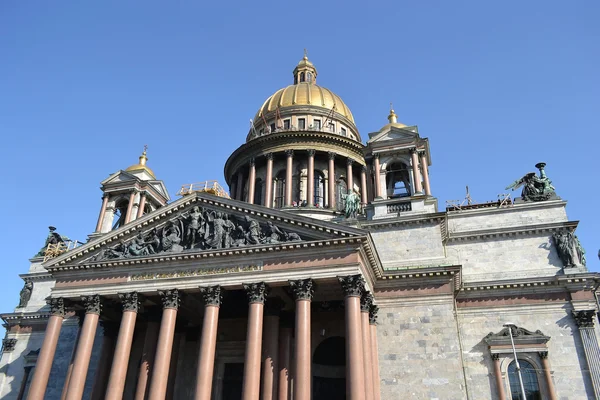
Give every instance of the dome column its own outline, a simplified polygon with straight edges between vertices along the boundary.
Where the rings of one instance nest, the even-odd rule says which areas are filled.
[[[244,200],[242,199],[243,191],[242,193],[243,183],[243,171],[241,170],[239,170],[237,175],[236,192],[236,200]]]
[[[347,185],[348,185],[347,189],[347,193],[349,194],[353,192],[353,185],[354,187],[353,180],[353,165],[354,161],[348,157],[347,162]]]
[[[250,161],[249,166],[248,188],[248,197],[247,202],[250,204],[254,204],[255,184],[256,169],[255,168],[255,160],[253,157]]]
[[[286,166],[286,173],[285,196],[285,206],[289,207],[292,206],[292,176],[293,160],[294,150],[286,150],[287,161]]]
[[[269,152],[266,156],[267,163],[266,174],[265,196],[265,200],[264,206],[268,207],[272,207],[272,195],[273,189],[272,191],[273,177],[273,154]]]
[[[382,198],[381,187],[380,166],[380,158],[379,154],[374,154],[373,157],[373,163],[375,186],[375,198]]]
[[[367,190],[366,169],[366,166],[362,166],[361,171],[361,201],[364,205],[368,203]]]
[[[418,149],[414,148],[410,150],[411,156],[411,161],[413,173],[414,187],[414,191],[413,195],[422,194],[423,192],[420,173],[418,165],[418,157],[417,150]]]
[[[307,178],[308,182],[307,189],[307,205],[310,207],[314,205],[314,162],[315,150],[313,149],[308,150],[307,173]]]
[[[328,155],[329,159],[328,170],[328,179],[329,209],[335,209],[335,158],[336,154],[333,152],[329,152]]]
[[[425,194],[429,196],[431,195],[430,182],[429,182],[427,157],[425,152],[419,152],[420,159],[421,163],[421,167],[423,176],[423,179]]]

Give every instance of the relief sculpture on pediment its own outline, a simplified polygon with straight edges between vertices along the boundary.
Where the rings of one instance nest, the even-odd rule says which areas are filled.
[[[195,205],[191,210],[183,212],[160,227],[155,227],[144,233],[140,232],[133,239],[123,240],[111,247],[104,249],[94,257],[92,261],[98,261],[137,257],[166,253],[176,253],[194,250],[214,250],[265,244],[275,244],[303,240],[298,233],[286,231],[269,221],[263,224],[247,215],[242,218],[225,212],[207,209]]]

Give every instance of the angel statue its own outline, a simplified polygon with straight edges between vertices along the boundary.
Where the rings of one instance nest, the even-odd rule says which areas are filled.
[[[534,202],[547,200],[556,195],[555,190],[550,179],[546,175],[544,169],[546,163],[539,163],[534,166],[540,170],[540,176],[538,177],[535,172],[530,172],[507,187],[506,190],[510,189],[513,190],[517,189],[522,186],[524,186],[520,197],[525,201],[534,201]]]
[[[360,197],[355,191],[351,191],[351,192],[347,194],[341,196],[345,201],[345,218],[356,218],[357,214],[361,213]]]

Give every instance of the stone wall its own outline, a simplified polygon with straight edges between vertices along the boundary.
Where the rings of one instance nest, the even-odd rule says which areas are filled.
[[[380,377],[381,381],[381,400],[418,399],[462,400],[466,398],[460,355],[460,350],[451,296],[447,299],[441,302],[424,302],[392,306],[380,305],[377,331],[378,335]]]
[[[17,398],[24,374],[25,360],[24,356],[33,350],[40,349],[44,335],[43,331],[34,333],[16,334],[8,334],[6,338],[16,339],[17,341],[13,351],[4,351],[0,360],[0,399],[7,400],[13,400]]]

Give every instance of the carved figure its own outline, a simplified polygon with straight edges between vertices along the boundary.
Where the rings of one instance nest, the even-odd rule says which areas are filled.
[[[513,190],[517,189],[522,186],[524,186],[520,197],[525,201],[542,201],[547,200],[556,195],[555,190],[550,179],[546,175],[544,168],[546,164],[544,163],[539,163],[535,165],[539,170],[541,176],[537,177],[535,172],[531,172],[506,187],[506,190],[510,189]]]
[[[284,233],[276,226],[270,221],[269,222],[268,220],[267,225],[265,232],[265,238],[264,242],[267,243],[278,243],[282,241],[286,241],[287,240]]]
[[[163,251],[168,252],[179,252],[183,250],[183,248],[180,244],[182,239],[181,238],[181,233],[182,229],[180,229],[175,221],[171,221],[171,223],[167,227],[163,229],[162,242],[162,247]]]
[[[208,214],[208,219],[210,223],[212,223],[213,230],[213,234],[211,238],[206,241],[206,243],[209,247],[214,248],[220,249],[222,248],[225,236],[225,221],[222,216],[222,212],[212,212]]]
[[[260,244],[261,234],[262,233],[261,228],[258,222],[248,216],[245,216],[245,220],[248,225],[248,230],[246,233],[246,238],[247,244],[253,245],[254,244]]]
[[[49,232],[44,245],[40,250],[35,256],[36,257],[43,257],[49,244],[53,244],[54,245],[60,243],[64,243],[68,238],[62,236],[56,232],[56,228],[53,226],[49,226]]]
[[[228,215],[224,213],[223,218],[223,226],[224,230],[223,245],[224,248],[229,248],[231,247],[233,242],[232,235],[234,231],[236,228],[235,224],[230,220]]]
[[[33,282],[26,282],[24,286],[20,292],[20,301],[18,307],[26,307],[31,297],[33,288]]]
[[[188,223],[185,235],[186,247],[189,248],[195,248],[198,242],[199,243],[201,238],[204,238],[205,224],[205,220],[202,212],[198,206],[194,206],[188,216]]]
[[[95,260],[114,259],[123,258],[127,257],[128,251],[128,247],[122,239],[118,244],[111,248],[107,248],[96,256]]]
[[[586,263],[585,251],[582,246],[577,236],[573,235],[574,242],[577,255],[579,259],[580,264],[584,266],[586,266],[587,262]]]
[[[286,240],[287,241],[300,241],[302,240],[300,236],[296,233],[292,232],[284,232]]]
[[[161,241],[156,228],[154,228],[145,238],[145,242],[148,246],[147,249],[150,254],[155,254],[159,252],[160,248]]]
[[[142,256],[151,254],[149,248],[152,246],[148,243],[146,243],[141,233],[139,233],[134,240],[132,240],[128,247],[128,250],[131,255],[138,256]]]
[[[360,196],[355,192],[353,191],[347,194],[341,196],[345,201],[345,218],[356,218],[357,214],[361,212],[360,201]]]
[[[246,233],[245,233],[242,225],[238,225],[232,233],[232,244],[231,242],[232,247],[240,247],[245,245],[246,243]]]
[[[553,236],[557,249],[559,256],[563,262],[565,268],[575,267],[575,252],[574,247],[573,232],[560,231],[553,234]]]

